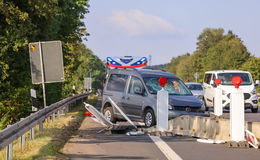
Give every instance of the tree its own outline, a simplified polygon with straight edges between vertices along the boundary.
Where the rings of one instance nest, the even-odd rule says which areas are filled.
[[[189,56],[191,55],[188,53],[185,54],[180,56],[179,56],[175,58],[175,57],[172,58],[170,63],[167,65],[166,69],[169,73],[170,72],[174,74],[177,74],[177,67],[180,63],[182,60],[183,59],[184,59]]]
[[[240,68],[242,70],[250,72],[254,80],[260,80],[260,58],[259,58],[252,56],[248,59],[248,61],[243,64]]]
[[[180,62],[177,66],[177,76],[181,78],[182,80],[186,82],[187,81],[191,81],[192,78],[193,80],[193,76],[191,74],[191,64],[190,66],[191,60],[191,56],[185,56],[185,58],[182,58]]]
[[[235,34],[231,31],[228,31],[227,34],[224,34],[224,29],[220,28],[215,29],[207,28],[202,31],[202,33],[198,36],[197,49],[191,55],[187,54],[181,55],[175,58],[172,58],[171,62],[167,66],[167,71],[171,72],[179,76],[184,80],[194,81],[195,80],[193,76],[196,71],[200,76],[198,80],[202,82],[204,73],[210,70],[218,70],[239,69],[249,58],[251,54],[249,52],[241,39]]]
[[[208,28],[204,29],[202,33],[199,35],[197,39],[198,39],[197,46],[197,51],[202,52],[207,52],[209,48],[210,48],[216,45],[219,41],[223,39],[224,29],[220,28],[216,29],[215,29]]]
[[[38,85],[31,85],[28,43],[31,42],[57,40],[62,40],[65,70],[65,83],[60,83],[46,84],[47,102],[50,104],[72,94],[71,84],[75,84],[80,85],[78,92],[82,92],[83,80],[91,71],[93,73],[95,86],[101,86],[100,80],[104,74],[104,68],[102,62],[89,50],[81,42],[83,37],[87,35],[85,25],[81,20],[88,11],[88,0],[49,0],[45,1],[39,0],[26,0],[22,1],[12,0],[0,0],[0,72],[0,90],[5,92],[0,92],[0,129],[30,114],[31,110],[30,93],[30,88],[35,88],[39,94],[38,98],[41,98],[41,87]]]

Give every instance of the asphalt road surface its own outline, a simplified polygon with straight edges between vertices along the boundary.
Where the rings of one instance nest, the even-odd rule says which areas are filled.
[[[229,148],[224,144],[209,144],[201,143],[197,142],[195,138],[183,136],[163,137],[156,137],[147,135],[133,136],[128,136],[124,134],[112,134],[106,131],[99,133],[97,132],[105,128],[87,116],[79,129],[78,135],[70,139],[64,147],[63,152],[68,158],[73,160],[94,159],[131,159],[135,160],[142,159],[155,159],[162,160],[166,159],[185,160],[243,160],[260,160],[260,150],[252,148],[248,149],[234,148]]]
[[[251,122],[260,122],[260,109],[259,107],[258,113],[252,113],[250,109],[245,110],[245,120]],[[230,115],[228,110],[224,110],[223,117],[225,118],[229,118],[229,114]],[[210,108],[210,112],[213,112],[212,108],[211,110]]]

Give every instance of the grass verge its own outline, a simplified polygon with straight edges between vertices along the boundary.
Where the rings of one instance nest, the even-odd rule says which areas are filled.
[[[67,159],[67,157],[60,152],[60,151],[68,140],[73,136],[77,134],[77,131],[81,124],[85,116],[84,113],[85,109],[82,105],[78,105],[70,112],[63,116],[59,119],[57,119],[52,122],[44,122],[44,131],[40,133],[37,126],[35,129],[35,140],[29,140],[29,131],[26,135],[26,144],[24,148],[20,149],[19,139],[13,142],[13,160],[33,160],[37,159],[41,160],[52,159]],[[88,103],[95,105],[97,101],[97,97],[89,97]],[[6,153],[6,149],[0,150],[0,159],[6,159],[5,155]]]

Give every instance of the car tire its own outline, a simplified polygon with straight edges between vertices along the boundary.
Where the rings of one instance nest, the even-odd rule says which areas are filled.
[[[114,115],[113,108],[110,106],[106,107],[103,111],[103,114],[107,119],[113,123],[117,122],[116,121],[116,119]]]
[[[209,111],[209,108],[206,103],[206,100],[204,99],[205,111]]]
[[[146,127],[150,127],[155,125],[156,123],[154,111],[151,109],[147,109],[144,113],[144,115],[143,120]]]
[[[257,113],[258,112],[258,108],[251,108],[252,113]]]

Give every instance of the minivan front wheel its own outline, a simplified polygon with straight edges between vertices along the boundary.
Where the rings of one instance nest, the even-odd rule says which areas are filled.
[[[113,108],[109,106],[110,107],[106,107],[103,111],[103,114],[105,117],[106,118],[113,123],[117,122],[116,121],[116,118],[114,116]]]
[[[144,122],[146,127],[150,127],[156,124],[154,123],[156,122],[155,119],[155,115],[152,109],[147,109],[144,114]]]
[[[258,112],[258,108],[251,108],[252,113],[257,113]]]

